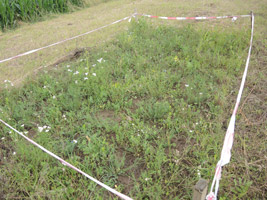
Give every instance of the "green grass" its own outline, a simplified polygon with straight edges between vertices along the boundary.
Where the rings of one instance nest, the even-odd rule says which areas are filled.
[[[7,28],[13,28],[17,26],[19,21],[35,21],[36,19],[40,19],[40,17],[49,13],[65,13],[70,11],[72,6],[81,6],[85,5],[89,6],[101,2],[106,2],[107,0],[78,0],[1,0],[0,5],[0,25],[3,30]]]
[[[14,89],[6,82],[6,88],[0,92],[0,117],[21,131],[26,133],[37,142],[99,180],[136,199],[191,199],[192,187],[199,178],[212,179],[214,174],[214,168],[219,158],[228,119],[232,110],[235,94],[231,94],[232,88],[238,88],[240,75],[244,67],[250,33],[243,30],[228,32],[213,30],[197,30],[190,26],[179,28],[163,26],[154,26],[141,19],[138,23],[133,22],[129,30],[121,35],[114,41],[87,53],[77,62],[63,64],[45,72],[34,80],[29,80],[22,88]],[[90,181],[59,163],[15,134],[4,127],[0,125],[1,147],[1,162],[5,164],[0,170],[3,196],[6,199],[20,198],[47,199],[114,199],[110,194]],[[220,199],[261,198],[263,194],[256,191],[247,193],[252,182],[239,175],[224,171],[220,189]],[[258,180],[264,181],[264,172],[257,172]],[[38,132],[38,127],[49,126],[52,128]],[[102,63],[97,62],[102,57]]]

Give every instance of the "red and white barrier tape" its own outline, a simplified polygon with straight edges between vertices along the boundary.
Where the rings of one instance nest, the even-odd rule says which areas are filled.
[[[240,103],[241,98],[247,74],[250,59],[252,46],[254,29],[254,15],[252,12],[251,17],[251,32],[250,45],[246,62],[245,70],[244,71],[241,84],[237,98],[234,110],[233,111],[231,118],[225,137],[223,147],[221,154],[221,158],[217,164],[213,181],[211,187],[210,192],[205,199],[210,200],[216,200],[218,192],[220,179],[221,179],[221,175],[222,167],[230,162],[231,154],[231,150],[233,145],[234,135],[235,123],[237,110]]]
[[[131,200],[133,199],[115,190],[94,178],[90,176],[81,170],[74,166],[69,163],[53,153],[43,147],[26,136],[22,133],[17,130],[5,122],[1,119],[0,118],[0,122],[1,122],[6,126],[14,131],[27,140],[32,144],[34,145],[48,154],[61,162],[62,164],[67,166],[78,172],[96,183],[109,191],[116,195],[122,199],[127,200]]]
[[[4,63],[4,62],[8,61],[24,56],[31,54],[36,52],[50,47],[55,46],[68,41],[84,36],[94,32],[105,28],[118,23],[124,21],[128,19],[131,19],[132,16],[133,18],[135,14],[131,16],[129,16],[124,18],[103,26],[87,32],[70,38],[54,43],[37,49],[31,50],[21,54],[11,57],[6,59],[0,60],[0,63]]]
[[[243,15],[227,16],[212,16],[206,17],[208,16],[196,17],[168,17],[156,16],[144,14],[137,14],[145,17],[154,18],[170,20],[199,20],[216,19],[220,19],[231,18],[235,20],[235,19],[245,17],[249,17],[252,15]]]

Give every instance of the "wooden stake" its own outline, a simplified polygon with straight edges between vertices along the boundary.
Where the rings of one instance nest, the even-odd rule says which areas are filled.
[[[208,185],[208,181],[204,179],[200,179],[194,187],[193,189],[194,191],[193,196],[193,200],[205,200],[207,193]]]

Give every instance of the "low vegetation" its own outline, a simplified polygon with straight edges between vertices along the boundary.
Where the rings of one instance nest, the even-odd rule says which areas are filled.
[[[75,6],[81,6],[85,5],[89,6],[101,2],[105,1],[94,0],[96,1],[90,0],[1,0],[0,5],[0,25],[3,30],[7,28],[13,28],[17,26],[19,21],[35,21],[36,19],[40,19],[40,17],[49,13],[65,13],[70,11],[70,7]]]
[[[243,71],[250,33],[244,30],[231,32],[212,30],[196,30],[190,26],[179,28],[160,26],[156,27],[140,19],[139,23],[133,22],[129,30],[121,35],[114,41],[89,52],[76,62],[59,65],[41,74],[39,78],[30,81],[21,88],[15,89],[11,87],[8,81],[0,94],[0,117],[42,145],[106,184],[136,199],[191,199],[192,187],[199,178],[212,179],[215,165],[219,158],[223,139],[235,97],[231,90],[238,87],[240,81],[236,79]],[[4,199],[24,198],[45,199],[112,199],[109,193],[92,182],[54,160],[5,127],[0,126],[1,148],[0,161],[5,164],[1,169],[0,184],[4,185],[2,193]],[[261,193],[247,192],[252,182],[239,174],[241,171],[225,171],[223,173],[219,196],[223,199],[240,199],[245,195],[249,198],[262,198]],[[253,179],[264,182],[264,173],[254,170]]]

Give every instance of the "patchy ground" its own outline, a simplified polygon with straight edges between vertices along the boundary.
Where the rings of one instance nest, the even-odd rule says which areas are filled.
[[[1,92],[0,107],[4,112],[3,117],[22,131],[28,131],[28,135],[48,148],[113,187],[138,199],[175,199],[191,199],[191,186],[198,180],[198,170],[204,178],[211,179],[222,147],[222,143],[240,83],[247,51],[250,25],[248,19],[243,19],[233,23],[229,21],[195,22],[171,22],[151,20],[155,26],[165,23],[179,28],[192,23],[194,28],[189,30],[199,36],[195,38],[190,34],[192,42],[205,38],[200,32],[208,28],[218,35],[212,37],[211,43],[203,44],[203,54],[199,59],[188,53],[185,48],[181,52],[165,39],[163,44],[154,47],[148,55],[141,50],[141,46],[152,43],[155,37],[162,36],[160,31],[169,33],[171,41],[177,41],[172,35],[184,35],[181,29],[162,28],[150,34],[141,32],[132,38],[114,36],[128,28],[129,24],[124,23],[105,30],[42,52],[0,65],[0,81],[10,80],[20,87],[11,92],[5,90]],[[224,168],[219,196],[223,199],[266,199],[266,109],[267,95],[266,80],[267,48],[266,29],[266,1],[226,1],[222,2],[206,1],[174,1],[159,2],[145,1],[115,1],[38,23],[25,25],[17,30],[0,34],[0,57],[4,58],[84,32],[126,16],[137,8],[137,12],[166,16],[182,16],[240,14],[245,14],[252,9],[255,13],[255,35],[249,72],[237,120],[235,138],[231,163]],[[45,198],[49,199],[70,198],[114,198],[106,192],[70,170],[66,169],[14,134],[8,134],[8,130],[0,126],[1,143],[0,178],[0,193],[5,198]],[[92,51],[72,63],[65,63],[57,67],[51,66],[53,70],[35,73],[38,68],[70,59],[65,56],[81,47],[94,47]],[[220,64],[212,51],[209,56],[206,50],[213,50],[213,39],[221,49],[220,56],[224,56]],[[109,57],[105,51],[109,49],[116,51],[116,44],[123,50],[123,56]],[[52,130],[46,134],[40,134],[36,129],[37,125],[52,124]],[[100,56],[106,56],[106,63],[96,69],[91,67]],[[193,69],[202,58],[203,60],[196,79],[190,78]],[[22,85],[25,74],[30,75],[34,73],[41,76]],[[203,90],[207,96],[203,99],[194,97],[198,90]],[[91,84],[85,82],[83,73],[90,73]],[[210,87],[206,92],[202,80],[206,80]],[[141,35],[145,36],[142,44],[137,45]],[[80,71],[76,76],[67,70]],[[158,52],[163,53],[163,58],[154,55]],[[185,86],[189,83],[194,86],[192,90]],[[234,51],[226,51],[233,44]],[[187,45],[196,49],[202,46]],[[165,80],[166,72],[171,77]],[[110,43],[116,37],[119,41]],[[208,69],[206,75],[201,69]],[[79,141],[75,147],[73,140]],[[225,52],[233,52],[230,56]],[[76,57],[73,52],[70,57]],[[89,71],[84,71],[87,66]],[[200,119],[201,125],[197,126]]]

